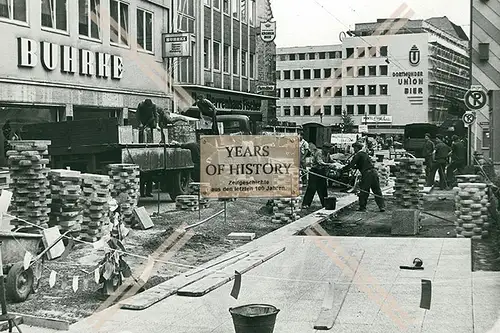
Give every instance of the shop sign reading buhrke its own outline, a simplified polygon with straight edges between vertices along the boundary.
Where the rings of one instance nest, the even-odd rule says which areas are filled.
[[[83,76],[93,76],[101,78],[110,78],[118,80],[122,78],[124,69],[122,57],[100,52],[94,52],[87,50],[64,45],[59,45],[49,42],[43,41],[39,43],[31,39],[19,37],[18,40],[18,67],[25,68],[34,68],[40,64],[48,71],[55,71],[58,67],[62,73],[71,74],[78,73]]]

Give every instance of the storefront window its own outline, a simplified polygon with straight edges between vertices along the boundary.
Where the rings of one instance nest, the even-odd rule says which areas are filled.
[[[128,34],[129,30],[129,6],[128,4],[118,0],[110,0],[110,39],[111,43],[124,45],[127,46],[129,45],[129,38]]]
[[[149,52],[153,52],[153,13],[141,9],[137,9],[137,44],[139,48]]]
[[[100,21],[101,17],[100,12],[100,0],[79,0],[79,33],[80,35],[96,39],[101,39],[101,26]]]
[[[26,0],[0,0],[0,18],[3,18],[23,22],[27,22],[27,13]]]
[[[41,14],[42,26],[48,28],[64,31],[68,31],[67,22],[67,0],[42,0],[41,5]]]

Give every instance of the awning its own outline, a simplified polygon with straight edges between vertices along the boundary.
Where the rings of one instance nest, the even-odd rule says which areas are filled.
[[[221,94],[227,97],[238,97],[255,98],[263,100],[279,100],[279,98],[274,96],[267,96],[265,95],[246,92],[232,90],[219,88],[210,87],[199,85],[184,84],[186,85],[176,85],[186,90],[202,92],[208,92],[214,94]]]

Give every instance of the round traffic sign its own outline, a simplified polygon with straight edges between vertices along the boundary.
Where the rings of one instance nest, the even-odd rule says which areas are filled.
[[[464,98],[465,105],[470,109],[473,110],[477,110],[481,109],[486,105],[487,101],[487,97],[486,93],[482,90],[468,90],[465,95]]]
[[[476,119],[476,115],[475,114],[471,112],[468,112],[464,114],[462,119],[464,123],[464,124],[469,126],[473,124],[474,123]]]

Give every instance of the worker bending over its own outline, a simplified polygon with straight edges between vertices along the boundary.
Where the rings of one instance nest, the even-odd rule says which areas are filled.
[[[357,142],[352,145],[355,152],[354,156],[349,164],[343,167],[343,171],[354,168],[359,170],[361,174],[360,190],[359,197],[359,211],[366,211],[367,203],[371,188],[375,197],[375,200],[381,212],[385,212],[385,204],[382,192],[380,186],[379,178],[377,172],[371,159],[367,152],[362,150],[363,146]]]

